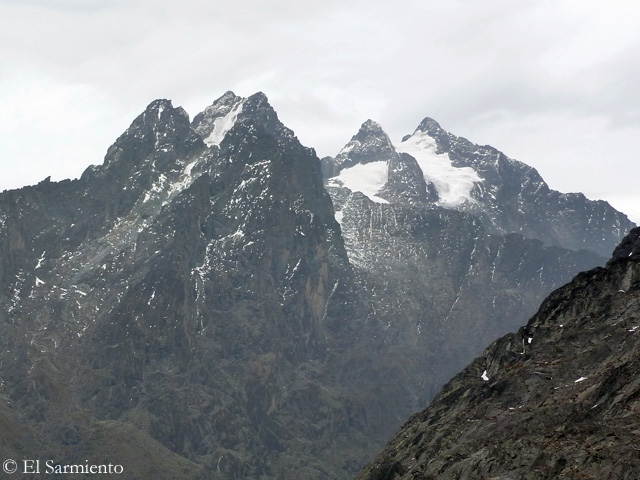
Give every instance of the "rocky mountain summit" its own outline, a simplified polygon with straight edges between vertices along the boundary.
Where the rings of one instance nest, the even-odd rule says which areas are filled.
[[[79,179],[40,184],[0,193],[0,454],[14,459],[49,458],[65,463],[121,463],[128,478],[243,479],[350,479],[407,417],[427,404],[443,384],[494,339],[526,321],[544,296],[580,271],[605,263],[594,236],[613,250],[626,218],[613,210],[585,235],[571,236],[575,225],[598,223],[583,216],[597,207],[564,210],[566,244],[561,245],[501,227],[507,220],[487,220],[480,184],[483,170],[475,165],[453,166],[429,139],[434,160],[427,163],[414,149],[426,142],[421,133],[403,150],[394,146],[378,124],[369,121],[336,158],[319,160],[280,120],[263,93],[244,98],[229,91],[193,118],[166,99],[152,102],[108,150],[102,165],[89,167]],[[531,203],[523,212],[520,225],[527,225],[527,215],[545,217]],[[426,176],[429,166],[450,176]],[[512,191],[515,179],[499,188]]]
[[[330,185],[341,185],[352,191],[361,191],[374,201],[387,200],[393,203],[436,205],[473,214],[492,233],[500,235],[517,233],[527,238],[538,239],[550,246],[557,246],[574,250],[587,249],[607,258],[612,249],[633,226],[623,213],[618,212],[605,202],[588,200],[581,194],[564,194],[550,189],[535,169],[504,154],[491,146],[478,145],[443,130],[435,120],[427,117],[418,126],[413,134],[405,136],[400,143],[393,145],[380,126],[369,120],[335,158],[327,157],[323,159],[324,171]],[[415,181],[422,176],[425,185],[420,185]],[[403,154],[405,159],[399,163],[398,156]],[[400,190],[405,196],[392,194]],[[406,178],[398,176],[401,171]]]
[[[383,451],[357,478],[363,480],[453,479],[636,478],[640,475],[638,449],[640,346],[640,229],[635,228],[623,241],[605,267],[579,274],[568,284],[552,293],[525,326],[495,342],[447,384],[428,408],[412,417],[394,437]]]

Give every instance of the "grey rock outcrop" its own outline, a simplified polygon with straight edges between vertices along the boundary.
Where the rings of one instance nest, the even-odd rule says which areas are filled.
[[[637,377],[640,373],[640,266],[639,247],[640,229],[634,229],[624,240],[606,267],[579,274],[568,284],[552,293],[525,326],[495,342],[447,384],[428,408],[410,418],[382,452],[357,478],[361,480],[451,479],[455,478],[484,479],[488,478],[515,479],[636,478],[640,473],[637,451],[639,414]]]

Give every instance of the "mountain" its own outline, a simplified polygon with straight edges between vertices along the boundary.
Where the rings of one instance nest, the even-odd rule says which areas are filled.
[[[413,134],[405,136],[401,142],[394,146],[380,126],[370,120],[364,123],[360,130],[335,158],[327,157],[323,159],[325,177],[331,179],[329,184],[343,184],[352,190],[371,189],[369,196],[389,200],[393,203],[432,204],[474,214],[491,233],[501,235],[517,233],[527,238],[538,239],[549,245],[575,250],[587,249],[607,258],[612,249],[633,225],[625,215],[612,208],[606,201],[590,201],[580,193],[565,194],[550,189],[535,169],[504,154],[491,146],[478,145],[443,130],[435,120],[427,117],[418,126]],[[426,186],[418,185],[423,177]],[[385,161],[389,163],[388,173],[384,165]]]
[[[428,408],[413,416],[392,439],[383,451],[357,478],[362,479],[454,479],[518,478],[527,479],[552,478],[637,478],[640,472],[637,454],[639,413],[638,376],[640,372],[640,229],[635,228],[623,241],[605,267],[578,274],[570,283],[551,293],[525,327],[496,341],[447,384]]]
[[[535,170],[489,147],[482,147],[443,131],[434,120],[427,118],[396,147],[378,124],[368,120],[336,156],[322,159],[327,190],[332,197],[348,256],[361,285],[369,293],[376,317],[385,330],[385,343],[398,370],[394,375],[405,379],[407,409],[422,409],[447,380],[481,352],[491,341],[523,324],[535,312],[544,297],[576,273],[606,263],[601,251],[611,251],[633,224],[605,202],[591,202],[581,195],[556,193],[547,187]]]
[[[51,458],[62,464],[121,464],[128,478],[348,479],[412,413],[425,406],[446,381],[497,337],[525,322],[543,297],[577,272],[605,262],[590,232],[574,238],[569,228],[561,246],[499,226],[507,221],[482,212],[480,169],[442,165],[467,201],[451,202],[438,179],[424,174],[426,166],[418,154],[396,148],[376,122],[368,122],[336,158],[319,160],[280,120],[262,92],[243,99],[229,91],[193,118],[167,100],[154,100],[108,150],[102,165],[89,167],[78,180],[41,183],[0,194],[0,438],[0,453],[6,458]],[[602,243],[612,242],[617,228],[626,229],[625,217],[604,207],[608,216],[600,231]],[[565,225],[595,224],[582,215],[596,206],[564,211]],[[528,203],[522,225],[530,213],[545,216]],[[348,188],[352,181],[365,185],[365,191]]]
[[[345,355],[339,355],[362,324],[350,291],[350,270],[330,199],[322,187],[320,165],[310,149],[301,146],[291,131],[282,125],[262,93],[243,99],[227,94],[190,124],[187,114],[166,100],[153,101],[108,151],[103,165],[89,168],[78,181],[49,182],[4,193],[0,199],[2,212],[2,339],[3,393],[38,442],[33,450],[16,441],[11,448],[29,459],[48,451],[52,457],[107,461],[107,457],[122,459],[126,472],[147,479],[155,458],[163,458],[153,478],[188,478],[203,470],[207,478],[281,477],[279,471],[298,471],[300,478],[334,478],[348,457],[335,455],[342,464],[334,465],[322,442],[336,448],[347,441],[356,452],[365,438],[338,438],[352,421],[346,411],[359,408],[352,395],[333,379],[336,371],[349,372]],[[320,453],[309,456],[311,438],[317,441]]]

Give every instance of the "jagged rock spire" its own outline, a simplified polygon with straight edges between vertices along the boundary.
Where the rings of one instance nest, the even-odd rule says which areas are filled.
[[[369,119],[362,124],[359,130],[338,154],[333,161],[333,175],[338,174],[343,169],[348,168],[356,164],[361,163],[365,164],[380,161],[387,161],[397,158],[398,155],[391,141],[380,125],[374,121]]]

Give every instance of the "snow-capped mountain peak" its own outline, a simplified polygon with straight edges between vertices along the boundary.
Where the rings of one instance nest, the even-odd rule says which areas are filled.
[[[363,123],[359,131],[334,159],[332,164],[334,177],[328,185],[345,187],[352,191],[359,191],[373,201],[387,203],[386,197],[399,195],[405,200],[436,202],[440,205],[450,208],[456,208],[466,203],[474,203],[471,193],[475,183],[482,180],[471,167],[455,167],[446,153],[439,153],[437,143],[431,134],[444,132],[435,121],[429,118],[425,118],[413,135],[405,137],[404,141],[394,147],[388,136],[376,122],[369,120]],[[415,163],[408,158],[401,159],[398,153],[404,153],[415,159]],[[408,182],[414,183],[421,177],[418,185],[404,185]],[[407,169],[411,170],[412,174],[407,176]],[[383,189],[382,197],[378,195]]]
[[[228,131],[232,128],[236,121],[238,116],[242,109],[244,102],[242,100],[233,106],[233,107],[227,114],[221,117],[218,117],[214,120],[212,132],[204,139],[205,143],[209,146],[215,145],[219,145]]]
[[[372,120],[368,120],[363,123],[358,132],[342,149],[335,158],[334,163],[334,173],[336,174],[344,169],[352,167],[357,164],[363,164],[382,161],[387,161],[398,156],[391,141],[380,125]]]
[[[359,131],[351,140],[357,140],[361,142],[365,142],[371,138],[372,136],[377,138],[382,139],[388,138],[386,134],[380,125],[376,122],[368,118],[361,126]]]
[[[443,130],[440,125],[437,121],[429,117],[425,117],[421,122],[416,129],[416,132],[420,131],[433,134],[443,132]]]
[[[562,193],[550,189],[535,169],[509,157],[491,146],[477,144],[448,132],[430,117],[425,117],[413,133],[404,137],[401,142],[394,145],[377,123],[367,120],[335,158],[329,157],[322,159],[323,174],[329,187],[342,187],[348,189],[345,195],[359,191],[376,203],[386,201],[395,204],[434,206],[463,211],[477,217],[489,230],[498,234],[517,233],[553,245],[576,249],[585,248],[607,256],[611,246],[633,225],[626,217],[605,202],[588,200],[582,194]]]
[[[360,192],[376,203],[388,203],[388,201],[377,195],[387,183],[389,175],[389,163],[399,157],[389,138],[380,125],[374,121],[369,119],[362,124],[359,130],[341,150],[334,159],[323,159],[330,164],[331,175],[328,185],[335,187],[345,187],[352,192]]]

